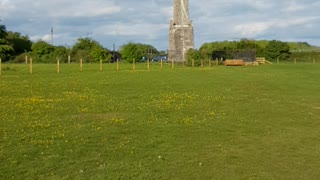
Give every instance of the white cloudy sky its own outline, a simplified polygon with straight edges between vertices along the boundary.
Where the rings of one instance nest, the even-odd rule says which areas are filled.
[[[151,44],[162,51],[168,49],[168,35],[169,21],[172,15],[172,8],[173,0],[0,0],[0,18],[6,26],[8,30],[20,32],[25,35],[27,35],[33,40],[50,40],[51,27],[54,27],[54,45],[72,45],[80,37],[90,37],[98,41],[107,48],[112,49],[112,44],[115,43],[117,47],[130,41]],[[320,46],[320,14],[318,11],[320,8],[320,0],[190,0],[190,17],[193,21],[195,30],[195,44],[197,48],[206,42],[226,40],[237,40],[243,38],[266,39],[276,39],[284,41],[300,41],[309,42],[310,44]]]

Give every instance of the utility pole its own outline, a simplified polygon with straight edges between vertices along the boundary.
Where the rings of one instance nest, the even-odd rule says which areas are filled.
[[[51,27],[51,45],[53,45],[53,27]]]
[[[113,61],[116,62],[117,61],[115,49],[115,43],[113,43]]]

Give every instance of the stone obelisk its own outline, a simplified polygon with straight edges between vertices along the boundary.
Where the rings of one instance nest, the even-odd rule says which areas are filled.
[[[187,0],[174,0],[174,15],[172,20],[170,21],[169,40],[168,60],[170,61],[181,62],[185,61],[185,56],[187,51],[194,48],[194,33],[193,28],[192,21],[189,20],[189,1]]]

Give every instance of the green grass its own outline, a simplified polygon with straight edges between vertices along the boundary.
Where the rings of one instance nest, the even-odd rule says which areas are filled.
[[[114,64],[105,65],[102,73],[96,64],[84,65],[84,71],[79,73],[79,65],[61,64],[61,74],[56,74],[55,65],[33,65],[33,75],[29,75],[28,65],[4,64],[0,84],[0,179],[186,179],[319,179],[320,173],[320,64],[270,65],[255,67],[226,67],[222,66],[202,69],[177,67],[173,71],[170,65],[165,65],[162,71],[158,65],[153,64],[148,72],[144,64],[137,65],[137,71],[132,71],[130,65],[121,66],[118,73]]]

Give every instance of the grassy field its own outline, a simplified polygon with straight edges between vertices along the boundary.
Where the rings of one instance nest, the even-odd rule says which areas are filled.
[[[55,65],[34,65],[33,75],[29,75],[28,65],[4,64],[0,84],[0,179],[221,179],[318,179],[320,175],[320,64],[270,65],[255,67],[239,67],[185,68],[179,67],[174,70],[168,65],[161,71],[158,65],[152,64],[150,72],[146,70],[145,65],[138,65],[136,71],[130,70],[131,66],[127,65],[116,72],[114,64],[105,65],[102,73],[96,64],[84,65],[84,70],[80,73],[78,65],[62,64],[60,74],[56,74]]]

